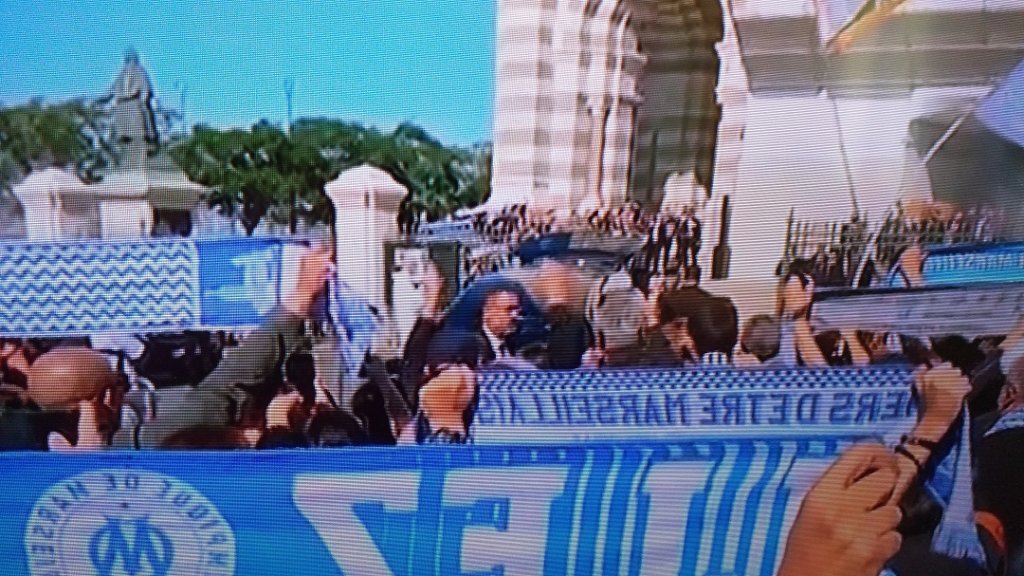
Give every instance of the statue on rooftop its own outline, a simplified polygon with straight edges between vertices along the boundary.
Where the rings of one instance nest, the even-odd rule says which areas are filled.
[[[123,68],[109,91],[99,102],[103,104],[113,101],[114,133],[116,141],[125,147],[130,163],[140,152],[144,154],[155,150],[159,143],[152,100],[153,96],[152,86],[147,72],[140,64],[138,54],[130,48],[126,53]]]

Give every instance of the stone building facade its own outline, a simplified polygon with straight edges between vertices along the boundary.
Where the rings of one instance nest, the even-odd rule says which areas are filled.
[[[716,95],[720,61],[715,46],[723,37],[723,15],[719,0],[498,0],[496,85],[495,96],[493,194],[496,202],[507,203],[530,200],[574,208],[614,206],[633,199],[655,208],[660,201],[666,179],[674,173],[692,173],[710,191],[721,108]]]

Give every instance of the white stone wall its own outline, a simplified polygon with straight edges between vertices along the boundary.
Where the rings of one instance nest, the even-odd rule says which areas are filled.
[[[573,208],[585,203],[617,203],[624,200],[628,172],[636,90],[641,61],[636,52],[636,33],[630,28],[629,13],[621,9],[623,0],[498,0],[497,72],[495,102],[493,189],[493,203],[505,204],[531,200],[536,195],[544,195],[549,203]]]

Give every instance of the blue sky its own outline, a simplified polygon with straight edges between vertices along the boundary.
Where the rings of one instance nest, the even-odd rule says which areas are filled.
[[[293,117],[330,116],[388,127],[407,119],[419,123],[445,142],[464,144],[490,139],[494,75],[495,0],[343,0],[327,1],[265,0],[143,1],[1,0],[0,5],[0,104],[15,104],[36,96],[51,100],[102,94],[111,84],[121,66],[126,46],[135,46],[162,102],[180,108],[183,87],[187,123],[205,122],[216,126],[247,126],[261,118],[283,123],[287,116],[284,80],[294,80]]]

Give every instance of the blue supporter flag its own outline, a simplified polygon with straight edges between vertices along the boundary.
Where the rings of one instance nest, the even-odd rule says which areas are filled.
[[[321,301],[317,306],[327,305],[327,309],[315,310],[314,317],[319,321],[328,320],[334,323],[341,339],[339,352],[346,372],[351,375],[357,374],[367,354],[371,351],[374,340],[379,330],[379,323],[375,310],[366,298],[360,294],[345,282],[336,279],[331,282],[328,301]]]
[[[983,100],[976,110],[976,116],[983,122],[986,127],[1000,136],[1024,148],[1024,59],[1008,75],[1001,85]]]
[[[1024,242],[957,245],[930,247],[922,267],[922,272],[926,285],[951,285],[960,286],[972,284],[1024,282]]]
[[[293,574],[299,558],[303,574],[350,576],[432,576],[500,574],[529,576],[671,574],[770,576],[779,571],[794,526],[799,527],[805,495],[821,484],[842,509],[849,477],[825,473],[838,461],[860,444],[909,432],[911,372],[902,368],[850,370],[597,372],[504,373],[483,375],[479,418],[490,417],[491,439],[477,444],[278,451],[125,452],[109,451],[74,455],[33,452],[0,452],[0,475],[0,551],[5,575],[154,574],[193,576]],[[971,510],[969,497],[956,502],[948,476],[940,494],[946,511]],[[535,442],[530,429],[552,436],[553,441]],[[826,535],[802,546],[829,545]],[[831,522],[812,513],[804,522]],[[578,426],[585,437],[566,435]],[[503,442],[500,427],[511,432]]]
[[[280,301],[286,240],[267,238],[228,238],[197,240],[132,239],[120,241],[66,240],[50,242],[22,241],[0,243],[0,335],[32,337],[65,337],[103,334],[175,332],[180,330],[253,328]]]
[[[48,453],[0,453],[0,469],[19,471],[0,475],[0,556],[5,576],[152,574],[202,576],[309,574],[335,576],[435,576],[499,574],[540,576],[629,574],[774,575],[804,494],[839,454],[858,438],[793,437],[774,441],[745,438],[528,446],[433,446],[251,452],[103,452],[71,456]]]

